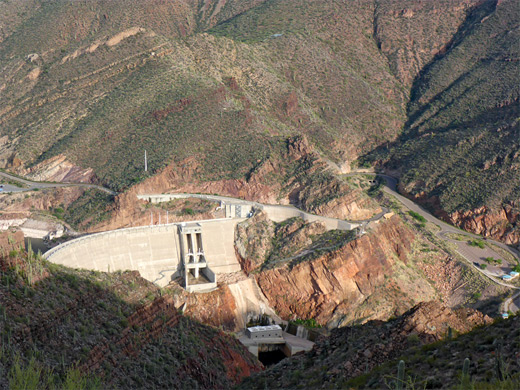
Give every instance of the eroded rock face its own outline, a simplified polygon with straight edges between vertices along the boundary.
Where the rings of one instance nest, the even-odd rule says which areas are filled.
[[[416,333],[420,335],[429,342],[433,342],[442,338],[447,334],[449,327],[459,333],[466,333],[478,326],[491,324],[494,321],[489,317],[476,310],[468,308],[462,308],[455,310],[446,307],[435,301],[421,303],[403,315],[401,322],[397,328],[401,333],[406,334]]]
[[[237,329],[238,319],[235,312],[236,308],[236,302],[228,286],[224,285],[217,290],[210,293],[202,294],[187,294],[186,299],[187,307],[186,314],[192,318],[205,324],[220,327],[227,331],[233,331]]]
[[[84,169],[68,161],[66,155],[59,155],[46,160],[23,172],[30,179],[38,181],[53,181],[60,182],[83,183],[93,183],[95,174],[91,168]]]
[[[315,318],[321,325],[338,326],[356,320],[364,321],[370,318],[386,318],[396,311],[402,313],[419,301],[430,299],[436,295],[432,287],[419,277],[412,277],[407,282],[408,275],[401,278],[395,278],[398,263],[405,266],[415,236],[413,232],[401,223],[396,216],[381,224],[374,230],[334,251],[312,260],[301,262],[291,267],[287,265],[261,272],[256,276],[258,284],[272,306],[282,318]],[[363,309],[363,302],[370,306]]]
[[[516,245],[520,242],[520,209],[511,204],[507,204],[496,210],[492,210],[485,206],[472,210],[455,212],[449,215],[447,221],[465,230],[501,241],[507,244]]]
[[[84,188],[78,187],[66,187],[48,190],[46,189],[36,192],[27,192],[13,193],[7,196],[0,198],[0,207],[3,211],[16,212],[23,212],[29,214],[36,209],[37,210],[50,210],[57,207],[67,207],[84,193]]]
[[[513,201],[494,208],[485,205],[471,210],[461,210],[450,213],[446,212],[442,207],[438,197],[434,196],[429,196],[425,191],[415,191],[416,188],[420,188],[425,183],[415,182],[408,186],[404,186],[401,182],[399,185],[399,192],[416,202],[427,206],[433,210],[433,214],[439,218],[472,233],[481,235],[492,238],[510,245],[518,245],[520,242],[520,201]]]
[[[437,381],[433,388],[454,388],[460,384],[460,369],[464,356],[470,356],[471,361],[476,361],[475,344],[467,345],[455,337],[460,333],[465,333],[477,327],[492,324],[492,319],[473,309],[452,310],[434,301],[419,303],[399,317],[386,322],[380,321],[370,321],[362,325],[335,329],[331,331],[330,337],[319,337],[312,351],[288,359],[278,365],[268,368],[264,373],[248,379],[239,386],[240,389],[258,388],[264,384],[286,388],[295,388],[295,380],[286,374],[305,367],[305,373],[296,384],[305,388],[313,388],[318,377],[320,387],[329,388],[351,388],[353,384],[345,385],[347,380],[367,373],[371,370],[393,359],[403,359],[406,363],[406,372],[410,372],[422,379],[434,373],[447,383]],[[414,347],[431,343],[447,337],[449,327],[455,341],[453,345],[458,351],[453,353],[449,352],[443,355],[437,345],[418,350]],[[384,374],[372,371],[367,379],[372,381],[371,388],[388,388],[388,368]],[[434,360],[435,364],[428,365],[420,372],[409,367],[422,349],[424,356],[419,362],[424,367],[426,358]],[[511,335],[511,330],[495,328],[495,332]],[[514,348],[512,345],[507,353],[512,357]],[[491,351],[485,350],[489,354],[484,358],[491,359]],[[324,366],[327,370],[326,375],[322,375]],[[393,366],[391,374],[396,375]],[[444,371],[440,377],[439,371]]]
[[[263,161],[244,179],[226,179],[211,181],[200,181],[203,171],[199,158],[191,157],[180,162],[171,164],[158,174],[118,195],[115,200],[115,207],[111,219],[97,226],[93,230],[109,230],[146,222],[149,216],[140,216],[140,201],[136,198],[139,194],[162,193],[202,193],[217,194],[270,204],[294,204],[309,212],[333,217],[351,219],[362,219],[371,216],[380,211],[379,206],[373,201],[362,196],[361,192],[352,189],[329,176],[323,182],[308,180],[326,169],[326,165],[313,150],[306,138],[301,135],[287,140],[286,149],[283,154]],[[288,160],[301,168],[299,180],[296,173],[290,171],[291,167]],[[292,176],[286,181],[286,175]]]
[[[317,198],[319,196],[309,194],[312,192],[318,192],[326,193],[322,187],[301,192],[302,203],[307,211],[320,215],[341,219],[345,219],[353,221],[358,221],[368,219],[383,210],[371,199],[362,196],[362,191],[358,189],[354,191],[346,188],[341,188],[330,191],[330,193],[344,193],[344,195],[318,205],[308,204],[307,199]]]
[[[492,324],[493,320],[489,317],[473,309],[464,308],[456,310],[452,310],[435,301],[420,303],[398,318],[385,324],[376,321],[365,324],[366,329],[358,329],[361,334],[356,335],[363,343],[363,349],[351,354],[343,366],[351,376],[361,375],[367,367],[372,368],[396,357],[402,351],[415,342],[431,343],[447,337],[450,327],[454,333],[466,333],[479,326]],[[332,334],[330,344],[337,346],[346,341],[348,329],[341,329]],[[376,337],[382,342],[377,343],[373,342]]]
[[[443,1],[429,3],[419,2],[411,2],[391,1],[377,1],[374,17],[374,27],[375,37],[382,51],[388,59],[390,67],[395,76],[407,87],[411,87],[414,79],[422,68],[438,54],[443,52],[460,26],[465,20],[468,10],[476,4],[476,0],[464,0],[451,2]]]
[[[236,253],[242,268],[244,272],[249,273],[262,265],[272,249],[272,238],[274,234],[275,224],[270,220],[264,212],[259,212],[251,218],[237,225],[235,235],[235,243]]]

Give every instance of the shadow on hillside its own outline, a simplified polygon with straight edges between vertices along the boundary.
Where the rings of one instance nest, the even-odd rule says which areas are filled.
[[[421,136],[416,121],[429,109],[432,102],[439,100],[440,96],[448,89],[453,88],[464,80],[468,73],[466,72],[450,83],[448,87],[436,95],[427,102],[423,103],[419,103],[423,89],[428,85],[431,69],[440,61],[453,51],[475,27],[475,23],[481,20],[492,13],[496,8],[496,1],[491,1],[487,2],[482,2],[473,8],[448,44],[418,73],[413,82],[410,93],[410,99],[407,105],[407,120],[403,127],[403,131],[396,141],[386,143],[377,147],[371,151],[366,153],[358,159],[362,162],[369,162],[376,163],[376,168],[381,169],[388,163],[395,154],[397,149],[407,141]],[[444,133],[456,128],[469,128],[482,122],[483,116],[489,118],[490,115],[497,117],[502,113],[499,106],[492,114],[483,114],[463,122],[432,130],[433,134]],[[400,162],[394,163],[394,165],[386,167],[392,169],[399,169]]]
[[[10,373],[19,355],[22,366],[29,367],[32,357],[43,370],[40,374],[40,386],[47,387],[44,383],[51,379],[57,386],[63,382],[73,368],[77,367],[82,372],[95,376],[106,386],[117,388],[219,388],[230,387],[234,382],[228,378],[238,375],[227,364],[225,354],[234,355],[235,365],[245,365],[244,372],[256,368],[258,364],[237,341],[213,328],[198,323],[179,314],[170,295],[161,296],[161,291],[134,271],[120,272],[110,274],[92,271],[70,269],[27,256],[26,252],[12,250],[9,257],[0,257],[0,308],[3,314],[0,318],[3,353],[0,357],[0,371]],[[0,375],[0,388],[9,387],[9,375]],[[33,273],[44,275],[39,279]],[[27,376],[28,372],[22,372],[20,376]],[[44,268],[38,268],[38,261]],[[219,376],[223,372],[228,374]]]

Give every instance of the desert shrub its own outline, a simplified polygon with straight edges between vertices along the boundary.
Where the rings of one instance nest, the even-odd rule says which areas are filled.
[[[424,223],[428,222],[427,221],[423,216],[416,212],[412,211],[408,211],[408,214],[418,221],[424,224]]]

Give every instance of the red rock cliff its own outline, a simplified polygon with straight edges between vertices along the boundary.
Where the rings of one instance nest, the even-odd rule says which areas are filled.
[[[288,265],[262,272],[257,277],[258,284],[268,299],[272,307],[284,318],[314,318],[322,325],[340,325],[354,320],[384,318],[396,312],[403,312],[422,300],[431,299],[435,291],[419,277],[413,277],[407,282],[401,282],[407,278],[394,277],[399,270],[398,263],[402,266],[407,262],[407,257],[415,237],[414,233],[401,222],[396,216],[378,225],[376,229],[338,249],[313,260],[299,263],[291,268]]]

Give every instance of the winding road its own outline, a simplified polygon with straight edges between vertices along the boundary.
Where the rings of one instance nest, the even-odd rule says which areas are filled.
[[[495,283],[519,291],[503,302],[503,310],[515,312],[520,309],[520,288],[502,281],[498,278],[504,274],[504,270],[511,270],[511,266],[502,256],[487,245],[484,249],[469,245],[471,239],[482,239],[482,237],[459,229],[440,220],[412,201],[397,192],[397,178],[382,173],[362,171],[339,175],[343,177],[367,175],[383,178],[385,184],[382,190],[394,197],[406,208],[419,214],[429,222],[438,226],[440,230],[436,234],[441,239],[455,244],[460,255],[486,277]],[[264,208],[269,207],[294,212],[299,212],[306,220],[311,219],[336,220],[340,228],[340,222],[359,225],[365,225],[372,221],[380,220],[389,209],[383,207],[383,211],[364,221],[346,221],[310,214],[289,205],[269,205],[241,199],[222,196],[195,194],[176,194],[180,197],[197,197],[216,200],[224,202],[231,202],[235,204],[246,204]],[[88,188],[94,188],[116,196],[117,193],[107,188],[98,185],[81,183],[60,183],[36,182],[0,171],[0,176],[12,181],[24,184],[25,188],[19,187],[9,184],[3,184],[3,193],[8,193],[30,191],[36,189],[68,187],[74,186]],[[520,259],[520,252],[500,242],[488,239],[487,242],[497,246],[511,254],[516,260]],[[485,257],[501,258],[503,262],[500,268],[491,266],[483,271],[479,265],[485,263]],[[468,241],[461,241],[450,238],[448,234],[458,234],[468,237]]]
[[[464,231],[446,223],[440,220],[418,205],[409,199],[401,195],[397,191],[397,179],[391,176],[379,173],[371,172],[361,172],[341,175],[343,176],[370,175],[379,177],[385,180],[385,186],[383,190],[394,197],[408,209],[417,213],[424,217],[427,221],[438,226],[441,230],[435,234],[443,240],[453,243],[457,246],[457,252],[468,262],[483,275],[491,280],[495,283],[518,291],[511,297],[505,300],[503,304],[503,312],[507,311],[516,312],[520,310],[520,288],[499,279],[501,275],[505,274],[504,269],[509,271],[513,268],[502,256],[487,245],[483,249],[470,245],[470,239],[482,239],[481,236]],[[510,247],[503,243],[486,238],[486,242],[497,246],[509,253],[519,262],[520,256],[520,252]],[[486,270],[480,269],[480,264],[484,264],[486,257],[491,257],[504,260],[500,267],[489,266]],[[456,234],[468,237],[467,241],[461,241],[450,238],[447,234]]]
[[[0,171],[0,180],[2,177],[10,181],[24,184],[27,187],[20,187],[10,184],[3,184],[3,189],[2,193],[10,193],[30,191],[37,189],[54,188],[69,187],[73,187],[94,188],[113,195],[117,195],[117,193],[109,189],[102,186],[92,184],[82,183],[64,183],[42,182],[33,181],[13,175]]]

